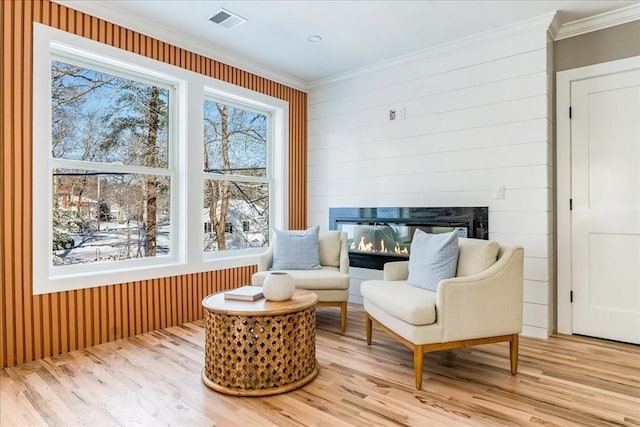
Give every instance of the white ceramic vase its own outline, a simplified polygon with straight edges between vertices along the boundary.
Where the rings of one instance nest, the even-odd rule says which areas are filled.
[[[295,290],[295,284],[292,277],[287,272],[279,272],[270,272],[265,279],[263,285],[263,294],[265,298],[270,301],[284,301],[291,298]]]

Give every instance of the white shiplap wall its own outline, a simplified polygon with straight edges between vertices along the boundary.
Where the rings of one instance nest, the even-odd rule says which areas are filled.
[[[501,30],[373,70],[315,85],[309,92],[308,129],[308,223],[328,227],[328,207],[384,206],[489,206],[490,239],[525,246],[524,334],[546,338],[553,329],[554,262],[553,239],[553,147],[551,133],[551,46],[546,32],[552,17],[545,17],[533,22]],[[362,280],[378,276],[380,272],[352,268],[351,301],[360,302],[359,284]],[[405,108],[406,119],[389,121],[389,109]],[[495,200],[496,187],[506,187],[504,200]]]

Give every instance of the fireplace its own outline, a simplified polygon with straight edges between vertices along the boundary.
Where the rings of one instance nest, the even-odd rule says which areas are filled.
[[[329,229],[347,232],[348,238],[350,266],[382,270],[385,263],[390,261],[407,260],[409,256],[411,240],[416,229],[420,229],[428,233],[441,233],[455,231],[461,236],[488,240],[488,207],[483,207],[380,207],[376,208],[329,208]]]

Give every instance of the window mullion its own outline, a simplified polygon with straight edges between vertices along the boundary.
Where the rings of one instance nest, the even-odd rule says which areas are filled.
[[[106,163],[82,161],[77,160],[59,159],[52,158],[50,162],[52,168],[74,169],[83,170],[101,171],[119,173],[125,173],[147,175],[173,176],[173,172],[170,168],[162,168],[130,165],[126,165],[115,163]]]
[[[216,174],[204,173],[204,179],[208,180],[221,181],[247,182],[268,184],[271,183],[271,179],[262,177],[238,176],[239,175],[224,175]]]

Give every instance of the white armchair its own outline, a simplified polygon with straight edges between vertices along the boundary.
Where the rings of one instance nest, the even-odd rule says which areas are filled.
[[[460,239],[456,277],[440,281],[435,292],[409,285],[406,281],[408,274],[408,261],[385,263],[383,279],[366,281],[361,284],[365,314],[366,342],[371,345],[372,323],[380,325],[382,329],[414,352],[415,388],[420,390],[422,386],[423,356],[427,352],[505,341],[510,342],[510,356],[511,374],[517,374],[518,336],[522,328],[523,284],[523,247],[500,246],[495,242],[473,239]]]
[[[341,311],[341,331],[346,332],[347,316],[347,306],[350,280],[349,273],[349,263],[346,233],[337,231],[320,232],[318,243],[320,264],[321,268],[316,270],[277,270],[289,273],[295,282],[296,288],[310,290],[318,295],[318,301],[317,306],[324,306],[339,307]],[[274,237],[267,251],[259,256],[258,263],[258,271],[252,277],[252,284],[257,287],[262,285],[272,266],[275,247],[278,243]]]

